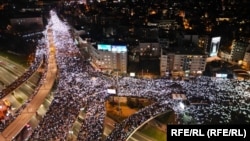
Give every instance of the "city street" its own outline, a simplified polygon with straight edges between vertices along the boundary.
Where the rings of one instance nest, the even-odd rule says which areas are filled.
[[[0,120],[0,141],[167,141],[177,140],[187,135],[181,130],[173,130],[178,125],[193,125],[209,126],[214,132],[207,132],[208,139],[214,136],[241,136],[245,140],[250,141],[247,131],[250,123],[250,20],[249,14],[250,0],[242,0],[238,1],[230,0],[192,1],[188,0],[172,1],[161,0],[153,1],[128,1],[124,0],[106,1],[81,0],[77,1],[31,1],[5,0],[0,2]],[[192,135],[196,136],[193,130],[186,130]],[[203,131],[199,130],[199,136],[204,136]],[[210,125],[220,126],[218,130]],[[229,134],[220,133],[215,134],[222,130]],[[227,125],[231,126],[240,125],[231,129]],[[238,135],[230,134],[237,130]]]
[[[39,75],[36,71],[27,81],[11,93],[4,97],[3,98],[3,99],[7,99],[11,104],[11,108],[13,111],[13,112],[19,108],[21,105],[22,107],[23,102],[26,101],[29,96],[33,93],[36,86],[36,84],[39,80]],[[0,76],[1,76],[0,80],[2,83],[2,88],[0,87],[2,89],[8,85],[12,83],[26,71],[26,68],[25,68],[6,58],[0,56],[0,60],[1,64],[0,69]]]
[[[1,133],[0,138],[1,141],[9,141],[13,139],[23,128],[31,119],[35,114],[36,114],[37,110],[44,101],[46,97],[50,92],[56,78],[57,68],[55,58],[54,46],[50,46],[50,54],[48,60],[48,70],[45,79],[47,81],[44,81],[43,85],[42,85],[37,93],[30,103],[29,103],[17,118]],[[51,43],[51,41],[53,39],[49,39]]]
[[[14,80],[23,74],[23,73],[28,69],[12,61],[7,58],[0,56],[0,70],[1,68],[0,73],[0,81],[6,82],[5,86],[6,85],[11,84]],[[31,84],[37,82],[38,78],[39,80],[39,76],[37,73],[33,78],[26,82],[28,83],[30,82]]]

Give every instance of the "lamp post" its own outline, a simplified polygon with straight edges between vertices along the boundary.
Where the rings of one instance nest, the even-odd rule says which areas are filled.
[[[118,108],[119,116],[121,116],[121,112],[120,103],[119,92],[118,88],[119,89],[118,81],[119,75],[119,69],[114,69],[115,72],[116,70],[116,93],[118,97]]]

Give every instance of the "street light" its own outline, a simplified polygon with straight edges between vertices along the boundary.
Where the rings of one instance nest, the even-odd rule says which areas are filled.
[[[119,73],[120,69],[114,69],[115,72],[116,70],[116,93],[118,97],[118,106],[119,116],[121,116],[121,112],[120,103],[119,93],[118,89],[119,87],[118,83]]]

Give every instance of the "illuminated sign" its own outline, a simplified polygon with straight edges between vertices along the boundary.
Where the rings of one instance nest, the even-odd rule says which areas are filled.
[[[213,37],[211,41],[210,54],[210,56],[217,56],[218,51],[220,43],[221,37]]]
[[[216,77],[225,78],[227,78],[227,74],[224,74],[216,73]]]
[[[133,72],[131,72],[130,75],[131,77],[135,77],[135,73]]]
[[[98,47],[97,45],[98,50],[100,50],[111,51],[111,45],[103,44],[98,44]]]
[[[121,46],[117,45],[112,45],[112,52],[116,52],[119,53],[123,52],[127,52],[127,48],[128,47],[124,46],[119,45]]]
[[[111,52],[118,53],[127,52],[127,47],[124,45],[114,45],[102,44],[98,44],[97,47],[98,50],[109,51],[113,51]]]
[[[112,94],[116,94],[116,90],[114,89],[107,89],[107,93]]]

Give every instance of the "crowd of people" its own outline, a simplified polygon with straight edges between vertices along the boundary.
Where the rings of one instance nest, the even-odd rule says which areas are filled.
[[[114,79],[105,76],[91,67],[80,55],[80,53],[70,36],[64,23],[60,21],[54,13],[51,18],[53,34],[56,48],[56,56],[59,69],[59,81],[54,99],[48,111],[31,136],[29,140],[42,139],[48,140],[51,139],[65,139],[82,106],[86,108],[86,114],[83,122],[77,137],[78,140],[101,140],[103,131],[105,112],[104,102],[109,95],[106,90],[113,85]],[[203,106],[212,114],[216,113],[223,118],[227,117],[230,123],[233,119],[225,115],[230,108],[217,108],[220,107],[235,106],[241,109],[247,109],[242,113],[246,113],[246,123],[250,119],[248,116],[249,114],[247,100],[249,96],[249,81],[240,81],[234,80],[216,79],[208,77],[200,77],[188,81],[165,79],[139,79],[127,77],[123,77],[118,80],[119,92],[119,96],[127,96],[140,97],[154,99],[156,103],[139,111],[116,126],[112,132],[107,138],[107,140],[124,140],[137,126],[141,124],[149,118],[161,113],[167,110],[172,109],[181,115],[185,115],[193,116],[193,120],[197,123],[206,123],[210,121],[200,117],[200,115],[207,115],[206,110],[201,110]],[[180,101],[172,98],[172,93],[180,93],[186,95],[188,105],[185,106],[185,110],[181,110]],[[224,113],[220,110],[225,109]]]
[[[243,124],[250,123],[250,81],[244,81],[207,77],[202,76],[188,81],[173,81],[170,79],[157,79],[153,80],[137,79],[127,77],[123,78],[119,82],[119,96],[131,96],[142,97],[155,100],[160,105],[162,105],[164,110],[174,110],[177,115],[178,113],[177,120],[182,124],[230,124],[239,123]],[[136,127],[144,122],[144,121],[161,113],[161,108],[157,107],[153,108],[150,106],[139,111],[128,119],[120,123],[112,131],[106,139],[110,141],[115,140],[125,140]],[[184,94],[188,99],[173,99],[172,94],[177,94]],[[145,112],[147,108],[149,114],[151,112],[148,116]],[[185,103],[183,108],[180,103]],[[141,118],[137,118],[141,115]],[[138,123],[135,121],[141,121]]]
[[[182,80],[160,79],[140,79],[128,77],[120,77],[116,83],[118,87],[117,91],[119,96],[138,97],[153,99],[155,103],[140,110],[120,123],[116,124],[115,128],[108,136],[105,140],[112,141],[123,141],[140,125],[149,119],[154,117],[163,112],[170,110],[174,110],[179,115],[181,123],[185,123],[184,116],[188,116],[192,117],[192,121],[198,124],[219,123],[231,123],[238,121],[250,123],[250,82],[234,80],[213,78],[201,76],[187,81]],[[110,95],[107,91],[108,88],[114,86],[116,79],[109,77],[94,69],[85,59],[81,54],[71,37],[68,26],[58,18],[55,12],[51,11],[51,18],[48,26],[53,33],[53,41],[56,48],[56,60],[58,67],[58,82],[54,94],[54,98],[47,112],[32,133],[28,140],[65,140],[69,133],[80,112],[80,109],[84,107],[86,112],[78,134],[77,132],[77,140],[85,141],[102,140],[106,112],[104,104]],[[173,99],[172,94],[184,94],[188,99]],[[180,102],[186,102],[186,107],[180,106]],[[39,52],[45,56],[49,52],[44,51]],[[238,117],[234,115],[240,115]]]
[[[248,110],[250,107],[250,81],[244,81],[224,79],[212,79],[209,77],[199,77],[194,82],[190,83],[183,83],[181,84],[183,88],[186,92],[186,94],[190,102],[194,99],[198,98],[205,103],[198,106],[194,104],[187,107],[185,111],[191,115],[199,124],[219,123],[223,124],[238,123],[250,123],[250,111]]]
[[[105,91],[110,85],[100,76],[103,75],[99,72],[96,72],[88,63],[83,61],[79,51],[77,47],[75,46],[74,41],[70,38],[70,34],[67,27],[64,23],[60,21],[56,14],[53,11],[51,14],[50,27],[53,31],[54,43],[56,47],[56,60],[58,67],[59,72],[58,75],[58,83],[56,89],[54,93],[54,99],[51,104],[46,114],[39,123],[39,125],[34,130],[29,140],[58,140],[56,139],[64,140],[67,136],[68,132],[79,113],[80,109],[87,104],[91,105],[86,107],[87,114],[86,115],[86,120],[83,125],[79,134],[79,138],[83,138],[80,134],[84,135],[85,137],[81,140],[97,138],[102,134],[103,127],[103,123],[105,112],[103,104],[104,100],[100,97],[97,99],[91,95],[98,95],[98,92]],[[88,137],[85,136],[86,133]]]
[[[142,109],[129,117],[120,123],[115,125],[115,127],[106,139],[106,141],[125,141],[134,130],[148,120],[153,118],[159,114],[166,112],[166,109],[170,109],[166,103],[159,103],[157,102],[153,104]]]
[[[103,126],[104,120],[106,115],[105,110],[105,103],[107,96],[106,92],[101,92],[99,93],[91,96],[87,98],[86,99],[86,104],[85,106],[87,110],[86,111],[86,112],[83,123],[80,129],[77,139],[83,141],[102,140]]]

